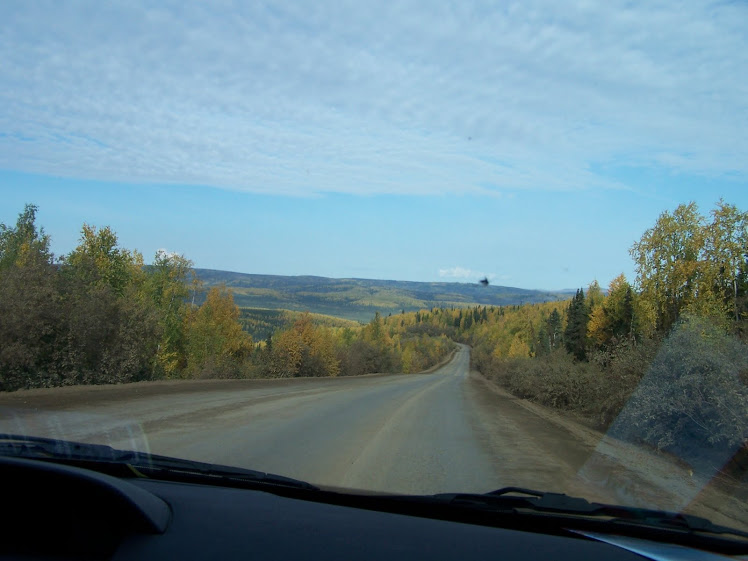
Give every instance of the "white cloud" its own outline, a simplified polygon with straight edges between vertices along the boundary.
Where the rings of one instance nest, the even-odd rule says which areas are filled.
[[[512,277],[508,275],[497,275],[494,273],[486,273],[458,266],[454,267],[439,269],[438,274],[440,278],[467,280],[472,280],[477,281],[483,278],[486,278],[491,281],[495,279],[504,280],[508,280]]]
[[[406,2],[391,5],[329,2],[284,4],[268,8],[256,3],[219,10],[219,3],[171,3],[155,9],[148,4],[91,2],[4,3],[0,7],[0,167],[65,176],[126,181],[201,184],[255,192],[305,194],[325,192],[386,193],[498,192],[527,189],[623,188],[598,170],[617,165],[662,166],[669,170],[715,175],[748,173],[744,127],[748,119],[748,38],[744,29],[748,9],[744,4],[666,3],[562,3],[539,1],[484,6],[482,2]]]
[[[451,268],[439,269],[439,277],[454,278],[465,279],[477,276],[472,270],[457,266]]]
[[[171,259],[177,257],[181,257],[181,255],[175,252],[173,252],[163,248],[159,248],[156,252],[155,259]]]

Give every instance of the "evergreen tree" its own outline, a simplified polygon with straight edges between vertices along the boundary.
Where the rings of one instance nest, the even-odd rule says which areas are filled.
[[[541,324],[532,347],[533,356],[537,357],[544,356],[550,353],[551,349],[550,341],[550,337],[547,330],[546,325]]]
[[[555,349],[558,345],[561,339],[562,334],[561,323],[562,323],[560,314],[556,308],[554,308],[549,317],[547,323],[547,331],[549,339],[549,344],[552,349]]]
[[[269,354],[272,352],[273,345],[272,340],[272,335],[273,334],[269,333],[266,339],[265,344],[265,352]]]
[[[564,338],[566,350],[570,353],[578,360],[583,360],[586,358],[587,336],[587,327],[589,320],[589,310],[585,301],[585,297],[583,289],[578,289],[569,307],[567,315],[567,324],[564,334]]]

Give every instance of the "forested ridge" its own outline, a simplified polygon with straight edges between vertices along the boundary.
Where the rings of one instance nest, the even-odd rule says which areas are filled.
[[[416,282],[349,278],[339,279],[311,276],[284,276],[249,274],[196,268],[196,273],[206,287],[225,286],[231,289],[236,303],[241,308],[256,308],[313,312],[368,323],[377,311],[384,316],[405,311],[415,311],[437,307],[464,307],[472,305],[509,305],[564,300],[570,296],[566,293],[524,289],[494,285],[482,286],[477,283],[433,282]]]

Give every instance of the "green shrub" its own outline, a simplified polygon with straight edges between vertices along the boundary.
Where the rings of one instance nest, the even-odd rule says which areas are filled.
[[[719,467],[734,450],[741,446],[748,435],[748,389],[740,377],[748,368],[748,347],[704,319],[688,317],[676,325],[669,338],[664,341],[649,370],[611,428],[611,434],[627,440],[644,442],[652,446],[675,454],[693,465],[699,463]]]

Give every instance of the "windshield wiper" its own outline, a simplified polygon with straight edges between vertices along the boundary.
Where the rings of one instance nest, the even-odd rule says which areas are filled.
[[[0,434],[0,455],[15,456],[35,459],[88,460],[92,461],[129,462],[148,455],[141,452],[118,450],[105,445],[84,443],[48,438],[31,436],[22,436],[10,434]]]
[[[315,486],[306,482],[283,476],[243,468],[220,465],[135,451],[118,450],[107,445],[75,442],[41,437],[4,434],[0,434],[0,455],[10,456],[72,464],[95,469],[109,470],[112,466],[124,466],[130,471],[129,475],[171,479],[191,479],[206,483],[219,484],[246,483],[290,487],[308,490],[319,490]]]
[[[688,514],[643,508],[590,502],[583,498],[570,496],[560,493],[544,492],[517,487],[506,487],[484,494],[468,494],[458,493],[433,495],[433,499],[458,507],[482,510],[498,513],[534,513],[566,516],[572,518],[604,519],[606,523],[615,526],[633,525],[658,529],[691,533],[701,532],[716,535],[726,535],[748,539],[748,532],[715,524],[707,519]]]

